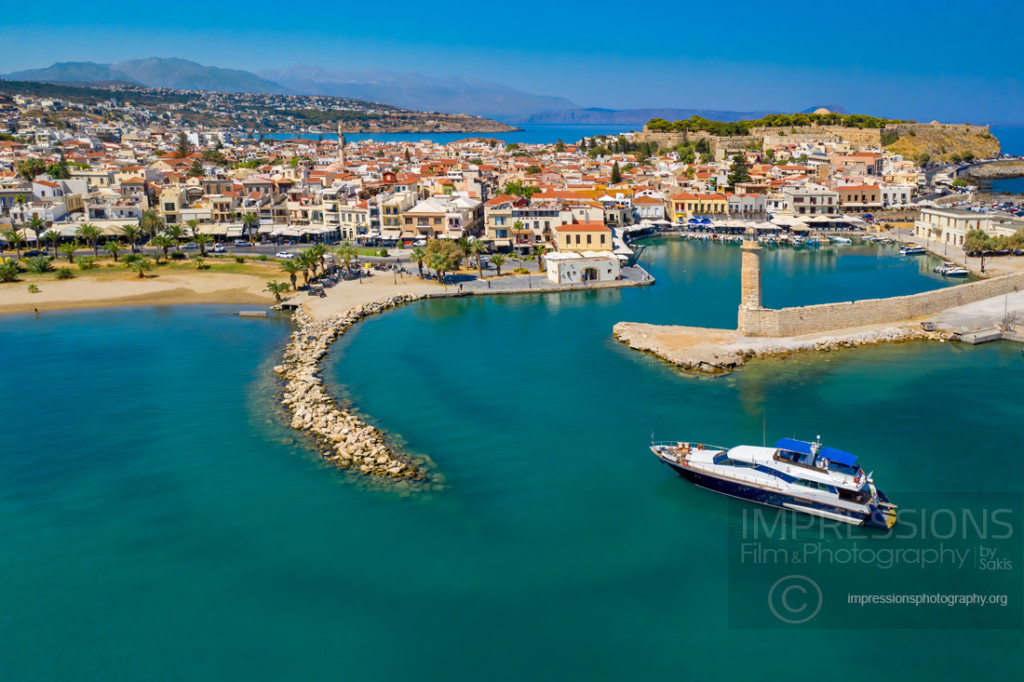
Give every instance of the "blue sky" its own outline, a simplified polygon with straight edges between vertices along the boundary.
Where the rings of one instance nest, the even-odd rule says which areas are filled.
[[[831,2],[726,3],[614,3],[605,1],[548,3],[486,3],[453,0],[443,3],[344,3],[316,11],[316,4],[304,3],[299,11],[279,2],[153,4],[114,6],[100,17],[97,4],[55,0],[28,22],[9,22],[0,29],[0,73],[49,65],[56,61],[109,61],[150,56],[180,57],[212,65],[253,70],[305,63],[339,70],[380,69],[460,76],[499,82],[539,94],[563,95],[582,106],[617,108],[664,106],[742,110],[799,110],[812,105],[839,104],[852,111],[925,120],[1024,123],[1024,69],[1016,46],[1024,3],[999,1],[983,3]]]

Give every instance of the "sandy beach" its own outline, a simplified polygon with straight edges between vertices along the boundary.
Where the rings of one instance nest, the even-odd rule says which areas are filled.
[[[141,279],[130,273],[111,273],[100,270],[96,274],[82,273],[70,280],[31,280],[0,284],[0,314],[80,308],[145,305],[165,305],[207,303],[252,304],[259,307],[274,305],[274,297],[265,290],[269,277],[252,274],[181,270],[158,271],[157,275]],[[309,297],[303,291],[284,298],[286,302],[305,303],[314,316],[325,317],[343,312],[349,308],[397,293],[444,293],[440,285],[408,275],[395,279],[392,274],[376,273],[362,280],[342,282],[326,291],[327,297]],[[27,286],[34,282],[39,288],[38,293],[30,293]]]

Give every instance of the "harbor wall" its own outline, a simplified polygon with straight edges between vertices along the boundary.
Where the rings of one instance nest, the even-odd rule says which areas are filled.
[[[1024,289],[1024,272],[912,295],[779,309],[755,309],[739,308],[739,330],[744,336],[785,337],[878,324],[903,321],[936,314],[946,309]]]

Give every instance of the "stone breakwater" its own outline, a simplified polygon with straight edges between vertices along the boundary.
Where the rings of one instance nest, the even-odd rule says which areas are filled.
[[[725,375],[738,368],[751,358],[782,357],[796,352],[813,351],[825,352],[874,344],[925,339],[945,341],[952,335],[942,331],[927,331],[919,327],[909,326],[816,337],[812,339],[781,338],[771,339],[743,337],[737,331],[652,325],[639,323],[621,322],[615,325],[613,332],[616,339],[633,349],[653,355],[689,373],[713,376]]]
[[[321,320],[314,319],[302,306],[295,311],[293,319],[297,327],[285,349],[284,364],[276,366],[273,370],[285,380],[284,394],[281,402],[292,413],[291,428],[309,432],[317,442],[323,458],[340,468],[365,477],[367,482],[378,487],[396,486],[400,489],[442,490],[443,476],[431,472],[432,463],[427,456],[412,457],[394,450],[379,430],[361,420],[346,409],[340,409],[333,398],[325,389],[319,373],[319,364],[327,354],[330,345],[361,319],[420,298],[410,294],[399,294],[352,308],[345,313]]]

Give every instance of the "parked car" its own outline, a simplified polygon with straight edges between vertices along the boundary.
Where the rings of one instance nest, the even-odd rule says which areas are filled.
[[[225,245],[221,244],[215,244],[212,248],[212,252],[215,253],[222,253],[226,252],[226,248]]]
[[[425,239],[419,239],[413,242],[413,247],[424,247],[428,244],[427,243]]]
[[[276,254],[275,257],[281,259],[288,260],[296,258],[295,254],[289,252],[281,251]]]
[[[23,252],[23,257],[26,258],[39,257],[47,254],[38,249],[32,249]]]
[[[181,247],[184,250],[194,250],[198,249],[198,245],[194,242],[190,242],[185,244]]]
[[[234,243],[236,247],[237,246],[248,246],[249,242],[243,239],[236,239]]]

